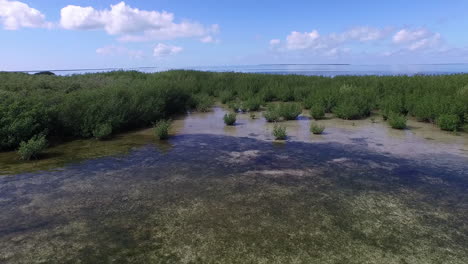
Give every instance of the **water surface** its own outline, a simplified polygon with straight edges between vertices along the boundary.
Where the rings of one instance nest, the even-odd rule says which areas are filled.
[[[225,127],[222,122],[223,108],[215,108],[213,112],[191,114],[174,121],[171,140],[161,145],[151,135],[151,130],[135,131],[106,142],[84,141],[79,144],[70,142],[68,146],[77,149],[76,154],[80,160],[79,145],[97,149],[108,145],[111,150],[94,153],[97,158],[76,162],[59,160],[57,164],[69,164],[59,170],[46,170],[0,176],[0,262],[9,263],[468,263],[468,168],[467,135],[442,132],[432,125],[409,122],[411,130],[397,131],[390,129],[380,120],[343,121],[332,119],[319,121],[327,126],[324,136],[311,135],[308,131],[309,120],[306,115],[286,123],[290,137],[287,142],[276,142],[270,137],[271,126],[261,118],[251,120],[248,114],[239,114],[236,127]],[[43,169],[51,165],[52,161],[42,167],[42,160],[34,164]],[[120,143],[126,142],[121,149],[114,147]],[[117,154],[109,156],[115,150]]]
[[[242,65],[220,66],[177,67],[173,68],[161,67],[114,68],[104,69],[83,69],[61,70],[52,70],[55,74],[62,75],[79,74],[120,70],[135,70],[148,73],[152,73],[174,69],[195,70],[203,71],[224,72],[262,73],[275,74],[289,74],[326,76],[351,75],[414,75],[418,74],[431,75],[454,74],[461,73],[468,73],[468,64],[417,64],[395,65],[366,65],[344,64],[264,64],[260,65]],[[38,71],[29,71],[29,73],[34,73]]]

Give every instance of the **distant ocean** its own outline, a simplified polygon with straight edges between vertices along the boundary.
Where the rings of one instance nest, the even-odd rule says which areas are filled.
[[[175,69],[181,69],[220,72],[266,73],[267,74],[292,74],[312,76],[330,76],[330,77],[342,75],[440,75],[447,74],[468,73],[468,64],[423,64],[401,65],[363,65],[341,64],[264,64],[260,65],[249,65],[227,66],[203,67],[169,68],[157,67],[121,68],[91,69],[55,70],[50,70],[58,75],[66,75],[90,73],[114,71],[119,70],[135,70],[149,73],[165,71]],[[30,73],[34,73],[38,71],[27,71]]]

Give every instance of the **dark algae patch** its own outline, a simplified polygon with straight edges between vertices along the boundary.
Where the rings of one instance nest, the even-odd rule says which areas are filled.
[[[468,211],[468,164],[465,157],[454,155],[451,160],[440,164],[378,153],[360,145],[325,142],[306,143],[290,141],[280,146],[271,142],[223,135],[189,134],[171,136],[166,149],[153,144],[145,144],[122,155],[92,159],[54,171],[29,173],[0,177],[0,263],[468,263],[468,229],[466,216]]]

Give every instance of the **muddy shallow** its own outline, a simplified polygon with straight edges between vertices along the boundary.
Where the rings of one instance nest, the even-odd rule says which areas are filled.
[[[83,141],[79,144],[72,142],[51,149],[50,153],[73,150],[76,159],[102,157],[78,162],[60,155],[31,164],[1,165],[5,175],[0,177],[0,263],[403,263],[468,263],[468,169],[467,137],[439,131],[430,125],[410,122],[411,130],[401,131],[390,130],[378,117],[375,124],[369,120],[353,121],[324,120],[326,133],[320,136],[310,135],[308,118],[288,122],[289,142],[279,144],[271,139],[271,126],[262,119],[251,120],[247,115],[239,115],[237,127],[225,127],[222,122],[223,109],[217,107],[212,113],[193,114],[175,121],[173,129],[174,136],[165,144],[156,143],[149,130],[128,133],[108,142]],[[59,164],[69,164],[60,170],[32,172],[15,175],[7,171],[51,168]],[[87,157],[84,153],[86,148],[93,149]],[[1,153],[0,161],[11,157]]]

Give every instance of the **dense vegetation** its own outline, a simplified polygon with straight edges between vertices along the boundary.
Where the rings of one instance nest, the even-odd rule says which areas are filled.
[[[421,121],[434,123],[447,130],[460,130],[468,124],[468,74],[437,76],[341,76],[332,78],[315,76],[253,74],[233,73],[216,73],[189,71],[172,71],[160,73],[148,74],[133,71],[125,72],[116,72],[79,75],[65,77],[46,75],[31,75],[20,73],[0,73],[0,150],[18,149],[20,142],[29,140],[37,135],[46,134],[48,139],[81,138],[97,137],[105,138],[111,134],[134,128],[148,126],[153,123],[189,109],[208,110],[212,103],[216,100],[226,103],[237,111],[254,111],[272,101],[295,102],[286,105],[287,116],[278,108],[278,113],[273,113],[272,121],[282,118],[293,119],[299,114],[297,105],[301,104],[306,108],[318,119],[323,117],[323,113],[332,113],[341,118],[348,119],[364,118],[377,109],[386,117],[395,114],[403,116],[411,115]]]

